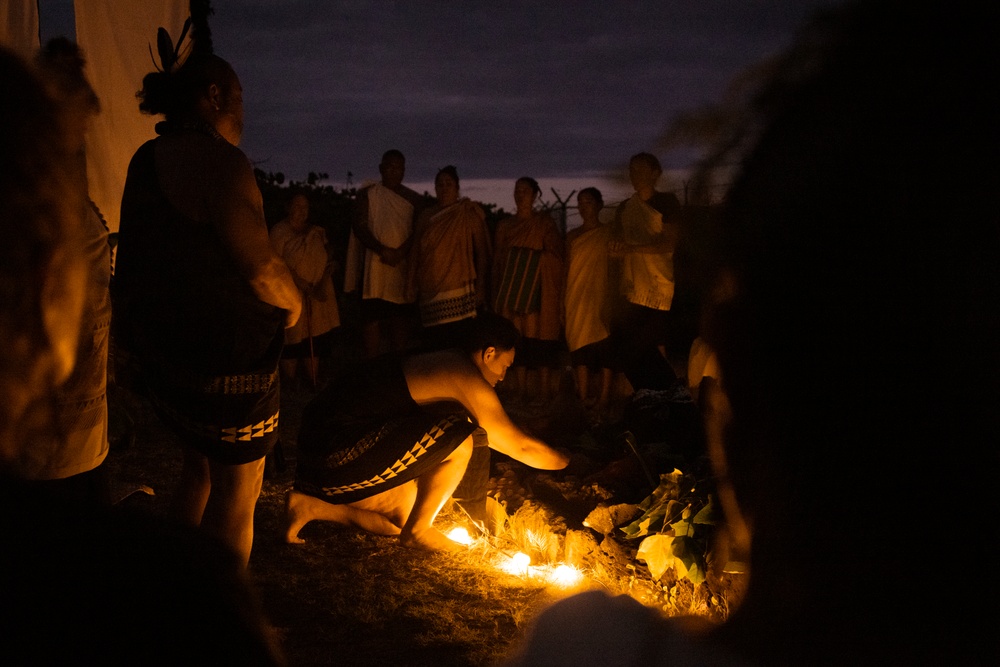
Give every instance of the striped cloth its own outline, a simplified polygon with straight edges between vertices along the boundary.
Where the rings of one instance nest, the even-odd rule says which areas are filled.
[[[495,306],[496,312],[510,312],[524,314],[540,311],[542,293],[539,267],[543,251],[524,247],[513,246],[508,249],[503,273],[497,291]]]

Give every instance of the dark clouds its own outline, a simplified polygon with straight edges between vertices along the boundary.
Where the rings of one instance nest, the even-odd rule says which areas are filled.
[[[373,176],[382,150],[396,146],[408,155],[408,180],[428,180],[442,164],[456,163],[466,178],[512,178],[528,172],[539,177],[595,174],[618,168],[631,152],[650,148],[674,114],[719,99],[732,75],[787,46],[796,28],[825,0],[587,0],[572,2],[479,1],[255,0],[213,0],[215,15],[210,19],[216,51],[233,63],[245,86],[246,124],[243,148],[262,168],[302,179],[308,171],[325,171],[338,184],[350,170],[360,177]],[[667,166],[684,167],[685,156],[667,156]]]

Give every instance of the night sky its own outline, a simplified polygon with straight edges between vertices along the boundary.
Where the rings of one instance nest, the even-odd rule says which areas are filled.
[[[328,172],[330,184],[343,185],[350,170],[356,185],[376,177],[380,154],[389,147],[399,148],[408,156],[408,183],[430,182],[439,166],[456,164],[464,180],[495,179],[511,182],[520,175],[534,175],[538,180],[596,178],[620,171],[631,153],[656,149],[656,140],[676,114],[718,100],[735,74],[786,47],[808,16],[831,0],[693,0],[544,2],[530,1],[419,2],[211,0],[216,13],[210,19],[216,52],[233,64],[244,85],[246,124],[242,148],[260,168],[303,180],[309,171]],[[64,32],[72,2],[42,0],[42,38]],[[660,154],[667,169],[688,167],[692,153]]]

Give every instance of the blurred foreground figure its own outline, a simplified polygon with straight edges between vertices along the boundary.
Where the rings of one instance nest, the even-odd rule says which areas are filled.
[[[736,502],[725,507],[730,524],[746,523],[752,539],[751,581],[743,603],[723,626],[696,633],[626,599],[590,594],[558,604],[542,616],[532,640],[514,664],[1000,665],[997,551],[1000,396],[1000,103],[987,89],[1000,79],[994,46],[1000,36],[998,6],[975,2],[865,2],[818,20],[778,68],[733,148],[754,144],[725,205],[719,277],[734,287],[714,310],[708,340],[718,354],[725,396],[714,396],[718,408],[729,404],[730,423],[711,425]]]
[[[62,137],[65,142],[58,168],[67,172],[65,205],[72,206],[75,227],[72,245],[74,257],[84,262],[85,272],[70,288],[82,290],[83,306],[80,316],[81,333],[75,343],[76,362],[71,374],[55,393],[49,434],[32,439],[31,446],[20,447],[15,465],[18,476],[25,480],[18,490],[22,501],[55,518],[91,511],[110,502],[106,475],[101,465],[108,454],[106,384],[111,307],[109,289],[111,266],[107,228],[87,200],[84,143],[89,120],[100,109],[97,97],[83,75],[83,58],[77,46],[64,38],[49,41],[40,54],[37,63],[46,89],[58,106],[62,129],[48,128],[49,136]],[[20,231],[31,221],[30,215],[18,223],[18,213],[9,210],[5,212]],[[38,284],[27,272],[20,279]],[[21,201],[31,199],[30,191],[24,190]]]
[[[283,665],[236,555],[188,527],[164,523],[151,516],[132,516],[118,509],[92,506],[86,512],[72,506],[59,513],[25,492],[24,461],[37,460],[39,451],[59,453],[52,443],[74,448],[74,430],[62,432],[66,380],[74,371],[78,350],[87,350],[95,329],[81,329],[81,313],[88,298],[88,263],[91,247],[82,231],[89,206],[78,158],[90,105],[69,103],[58,81],[45,84],[19,59],[0,47],[0,123],[5,129],[0,135],[0,232],[5,240],[0,246],[0,598],[6,611],[0,636],[5,664],[70,665],[124,665],[142,661],[169,664],[202,663],[264,665]],[[46,76],[59,75],[45,66]]]
[[[180,516],[230,545],[246,562],[252,546],[254,510],[261,486],[266,455],[278,438],[279,398],[278,363],[286,327],[297,323],[303,302],[292,275],[269,242],[260,193],[249,161],[237,147],[243,130],[242,87],[230,64],[217,56],[197,50],[182,64],[163,62],[163,69],[144,76],[140,109],[149,114],[163,114],[167,120],[156,125],[159,137],[139,147],[130,164],[122,201],[120,239],[116,262],[115,307],[116,341],[137,362],[141,383],[161,418],[184,442],[184,466],[176,499]]]

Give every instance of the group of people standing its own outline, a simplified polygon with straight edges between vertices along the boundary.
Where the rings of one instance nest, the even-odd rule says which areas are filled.
[[[610,225],[600,220],[604,197],[596,188],[584,188],[577,200],[583,223],[564,237],[551,214],[537,207],[541,191],[536,179],[522,176],[514,184],[516,212],[490,229],[482,206],[461,195],[457,168],[447,165],[436,174],[433,200],[405,186],[406,157],[398,150],[388,150],[379,163],[380,180],[357,193],[345,263],[344,291],[358,293],[361,354],[372,362],[337,377],[315,397],[302,418],[295,486],[289,495],[287,541],[298,542],[300,528],[314,519],[335,521],[398,536],[406,543],[438,549],[452,546],[432,529],[433,519],[467,472],[478,478],[471,502],[486,489],[481,480],[489,465],[488,447],[539,467],[559,468],[563,457],[520,432],[506,416],[493,388],[511,366],[508,401],[546,405],[553,397],[552,369],[562,368],[565,344],[575,371],[578,395],[596,421],[608,407],[614,373],[621,368],[636,388],[665,389],[677,380],[664,352],[674,289],[672,257],[678,236],[680,206],[675,196],[655,190],[663,169],[649,152],[632,156],[629,167],[635,194],[619,206]],[[339,322],[331,275],[333,268],[322,227],[308,224],[308,201],[303,193],[291,198],[287,217],[269,231],[273,251],[283,258],[303,299],[303,317],[285,330],[284,381],[294,381],[302,359],[316,389],[316,358],[328,352],[330,334]],[[427,378],[438,373],[437,368],[451,368],[451,380],[486,378],[489,388],[425,389]],[[461,406],[459,413],[426,406],[449,398]],[[529,371],[538,374],[533,392],[529,389]]]
[[[440,169],[435,178],[435,199],[420,195],[403,184],[406,165],[404,154],[395,149],[385,152],[379,165],[380,181],[361,190],[356,198],[344,271],[344,292],[358,294],[362,350],[366,358],[403,350],[460,347],[473,318],[487,310],[513,321],[521,337],[507,389],[512,401],[530,400],[537,405],[549,404],[554,390],[552,371],[563,366],[561,351],[568,350],[574,368],[578,396],[598,415],[608,408],[615,371],[623,370],[635,387],[664,389],[676,379],[665,354],[674,288],[673,255],[678,239],[680,205],[674,195],[655,190],[663,169],[655,156],[644,152],[631,157],[629,168],[635,194],[618,207],[611,223],[602,223],[603,195],[597,188],[586,188],[576,197],[582,224],[564,236],[550,212],[537,208],[542,192],[536,179],[522,176],[514,184],[516,212],[490,229],[482,206],[460,195],[458,171],[453,165]],[[290,260],[284,221],[271,231],[278,252]],[[330,327],[312,327],[312,336],[322,336]],[[537,372],[537,381],[529,386],[529,370]],[[596,391],[590,377],[597,372]],[[298,233],[304,244],[305,228]]]

